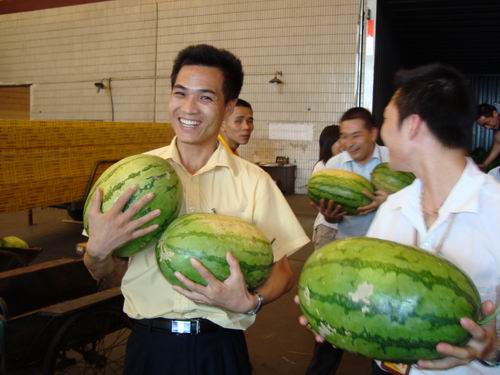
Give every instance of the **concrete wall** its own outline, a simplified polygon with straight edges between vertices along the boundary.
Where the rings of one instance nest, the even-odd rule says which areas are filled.
[[[231,50],[242,59],[246,75],[241,97],[251,102],[255,110],[256,129],[251,142],[240,149],[243,157],[272,162],[277,155],[287,156],[298,165],[296,191],[302,192],[318,153],[317,139],[324,126],[336,122],[343,111],[354,104],[357,24],[359,5],[358,0],[264,0],[260,1],[216,0],[118,0],[0,16],[0,84],[31,84],[31,119],[65,119],[112,120],[109,90],[97,91],[94,83],[110,77],[114,102],[114,120],[119,121],[168,121],[166,110],[169,92],[168,77],[175,54],[188,44],[207,43]],[[314,140],[293,141],[269,140],[269,122],[314,123]],[[276,71],[282,71],[284,84],[277,89],[268,83]]]

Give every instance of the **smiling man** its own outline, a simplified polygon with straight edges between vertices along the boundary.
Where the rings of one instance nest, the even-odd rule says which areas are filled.
[[[238,99],[233,112],[223,121],[218,139],[222,143],[234,154],[238,155],[237,150],[240,145],[244,145],[248,143],[254,128],[254,123],[253,110],[250,103],[242,99]]]
[[[356,173],[370,180],[371,173],[378,164],[389,161],[389,154],[387,148],[376,144],[378,132],[371,114],[366,108],[354,107],[345,112],[340,119],[340,138],[344,151],[330,159],[326,164],[324,168],[341,169]],[[318,209],[329,223],[338,223],[338,230],[335,239],[365,235],[374,216],[374,212],[383,201],[387,198],[387,194],[381,191],[376,191],[374,195],[370,196],[372,203],[358,209],[358,216],[346,216],[344,211],[332,201],[317,205]]]
[[[155,258],[154,245],[133,256],[122,282],[122,292],[125,298],[124,311],[135,323],[127,346],[125,375],[188,374],[251,374],[251,368],[243,331],[255,322],[255,316],[262,304],[272,302],[292,288],[294,278],[287,256],[295,252],[309,241],[303,230],[280,191],[267,173],[257,166],[231,154],[217,140],[222,120],[232,113],[243,82],[242,63],[230,52],[206,45],[195,45],[182,50],[175,60],[171,75],[171,97],[168,107],[171,123],[176,135],[170,145],[148,152],[168,160],[176,171],[183,185],[183,201],[181,212],[211,212],[238,217],[256,225],[273,243],[274,264],[268,279],[255,290],[248,290],[237,261],[228,250],[226,258],[230,268],[230,276],[224,281],[217,280],[194,258],[191,263],[208,282],[206,287],[189,281],[181,275],[177,276],[187,288],[172,286],[161,274]],[[153,197],[147,196],[123,212],[126,203],[135,190],[132,186],[117,202],[113,208],[104,214],[100,212],[101,192],[97,193],[89,213],[89,238],[84,262],[94,278],[100,279],[113,269],[112,251],[133,239],[156,229],[154,225],[141,229],[142,225],[159,213],[154,211],[136,220],[130,218]],[[188,328],[179,333],[178,326]]]

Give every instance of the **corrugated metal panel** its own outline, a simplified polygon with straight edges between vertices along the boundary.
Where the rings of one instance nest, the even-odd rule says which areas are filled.
[[[491,104],[500,103],[500,76],[471,76],[470,79],[471,85],[478,103],[487,103]],[[493,131],[482,127],[476,124],[473,130],[473,149],[477,147],[482,147],[489,149],[493,142]]]

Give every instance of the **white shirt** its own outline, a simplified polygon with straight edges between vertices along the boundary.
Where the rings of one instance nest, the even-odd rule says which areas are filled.
[[[496,179],[496,180],[500,182],[500,166],[492,169],[487,173],[492,176]]]
[[[494,179],[480,171],[472,161],[469,159],[462,175],[451,191],[438,213],[438,220],[427,230],[421,210],[421,181],[417,179],[408,187],[390,196],[386,202],[380,207],[366,236],[396,241],[408,245],[415,245],[416,231],[421,242],[416,245],[430,252],[441,241],[451,218],[455,217],[441,248],[440,255],[461,268],[474,282],[481,296],[482,301],[489,300],[500,303],[500,186]],[[488,368],[475,361],[466,366],[461,366],[445,371],[434,371],[412,368],[411,375],[471,375],[476,374],[487,375],[500,374],[500,368]]]
[[[371,178],[371,173],[376,166],[383,162],[389,162],[389,152],[386,146],[375,145],[371,159],[366,164],[360,164],[353,160],[347,151],[345,151],[333,157],[327,161],[325,168],[334,169],[340,169],[350,171],[358,174],[370,180]],[[337,224],[338,232],[336,237],[337,239],[349,237],[365,235],[374,217],[374,213],[373,212],[366,215],[358,216],[344,216],[343,220]],[[316,226],[316,223],[325,225],[326,221],[322,214],[318,214],[314,225]]]

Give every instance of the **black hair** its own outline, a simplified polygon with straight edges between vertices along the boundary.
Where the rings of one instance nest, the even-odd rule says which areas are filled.
[[[319,138],[319,147],[320,145],[319,154],[319,161],[323,161],[325,163],[333,156],[332,151],[332,147],[338,140],[340,136],[339,125],[327,125],[322,131]]]
[[[238,98],[238,99],[235,106],[238,107],[244,107],[248,108],[253,111],[252,107],[250,103],[242,99]]]
[[[182,67],[188,65],[194,65],[218,68],[221,70],[224,76],[223,89],[225,103],[238,98],[243,82],[244,75],[241,62],[234,54],[224,49],[219,49],[210,45],[204,44],[190,45],[179,52],[173,64],[171,75],[171,87],[174,87],[178,74]]]
[[[497,111],[496,107],[492,105],[485,103],[481,103],[483,104],[478,105],[477,110],[476,119],[478,119],[483,116],[486,117],[492,117],[494,111]]]
[[[402,70],[397,73],[395,79],[397,90],[392,99],[398,110],[400,127],[403,120],[413,114],[419,115],[426,123],[430,131],[445,147],[469,150],[472,140],[472,127],[474,119],[472,95],[465,77],[457,70],[451,66],[436,63],[409,70]]]
[[[366,129],[370,130],[371,128],[375,127],[375,122],[373,116],[370,111],[362,107],[354,107],[347,110],[340,118],[340,122],[356,119],[360,119],[364,121],[364,125]]]

